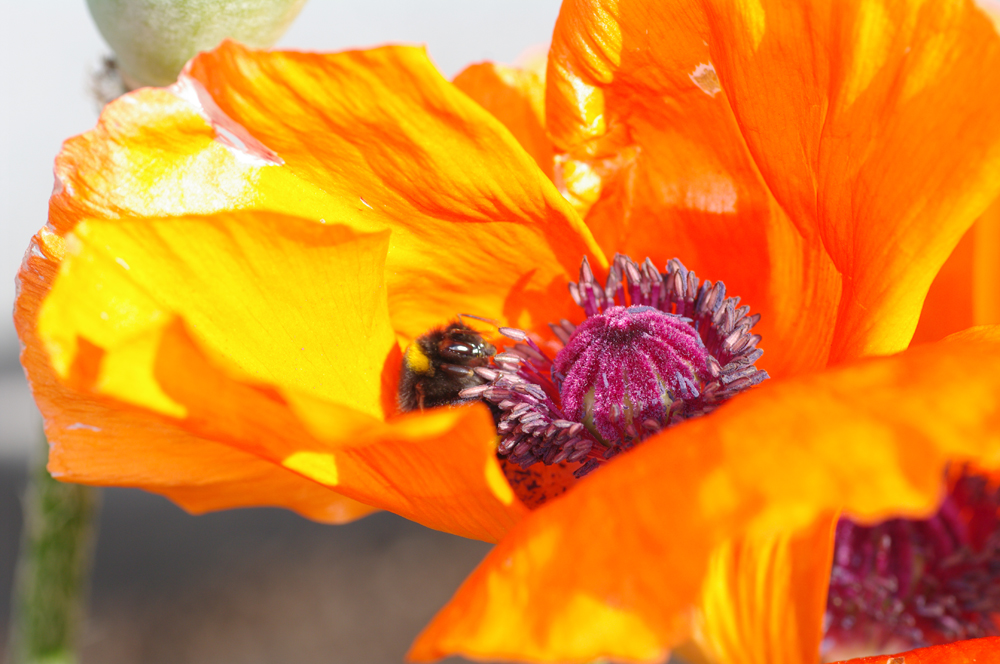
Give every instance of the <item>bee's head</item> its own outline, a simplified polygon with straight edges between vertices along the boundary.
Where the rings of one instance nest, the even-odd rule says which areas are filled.
[[[496,353],[496,348],[488,342],[478,333],[458,321],[447,326],[437,344],[437,352],[441,359],[450,363],[468,366],[485,366],[489,358]]]

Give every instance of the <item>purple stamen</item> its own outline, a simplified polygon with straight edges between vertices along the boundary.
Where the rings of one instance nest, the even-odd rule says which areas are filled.
[[[827,608],[827,625],[824,649],[831,658],[856,650],[860,646],[869,651],[899,650],[1000,634],[997,621],[1000,617],[1000,491],[985,478],[963,471],[953,484],[938,513],[926,520],[893,519],[874,526],[861,526],[844,517],[837,525]]]

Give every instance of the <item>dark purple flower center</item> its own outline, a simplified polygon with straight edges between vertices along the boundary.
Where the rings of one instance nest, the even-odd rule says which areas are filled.
[[[566,346],[557,354],[551,370],[559,383],[563,411],[569,418],[582,423],[605,443],[624,438],[644,422],[650,421],[658,426],[668,421],[672,407],[698,396],[711,375],[707,367],[708,353],[699,335],[687,319],[646,306],[621,307],[615,306],[589,317],[578,327]]]
[[[518,343],[493,358],[494,367],[474,370],[488,383],[462,391],[461,398],[479,397],[493,405],[500,439],[498,454],[525,469],[539,462],[549,465],[565,462],[579,465],[574,474],[580,478],[601,464],[668,426],[711,411],[727,399],[769,377],[754,366],[763,351],[756,347],[761,338],[750,331],[760,318],[749,314],[749,306],[738,306],[739,298],[727,297],[722,282],[701,281],[676,259],[669,261],[663,274],[647,259],[641,266],[620,253],[614,258],[605,286],[599,286],[586,258],[582,262],[579,281],[568,285],[572,298],[584,310],[585,318],[578,326],[565,319],[549,325],[564,347],[552,358],[523,331],[504,327],[499,331]]]

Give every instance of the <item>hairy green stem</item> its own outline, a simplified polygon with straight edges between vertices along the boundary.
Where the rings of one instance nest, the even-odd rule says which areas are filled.
[[[46,469],[48,446],[43,434],[31,464],[24,504],[24,526],[12,605],[13,615],[8,662],[12,664],[72,664],[79,661],[77,654],[78,637],[85,610],[99,493],[95,488],[55,481]]]

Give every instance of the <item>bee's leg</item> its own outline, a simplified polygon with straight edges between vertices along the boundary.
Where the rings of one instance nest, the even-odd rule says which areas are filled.
[[[418,408],[421,412],[424,411],[425,391],[422,383],[418,382],[414,386],[414,390],[417,395],[417,404]]]
[[[473,369],[466,366],[450,364],[441,364],[438,368],[453,376],[461,378],[473,376],[475,373]]]

